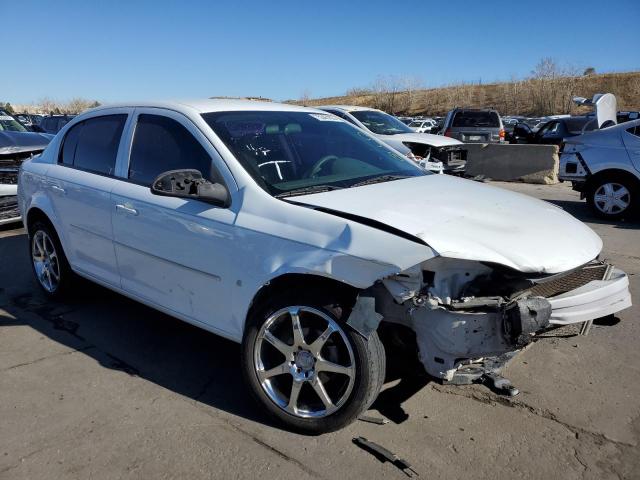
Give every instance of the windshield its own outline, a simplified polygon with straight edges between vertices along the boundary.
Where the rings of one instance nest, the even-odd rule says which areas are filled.
[[[201,115],[239,162],[260,185],[273,195],[289,195],[351,187],[366,181],[385,181],[404,177],[425,175],[424,171],[403,156],[380,143],[361,130],[328,113],[246,111],[205,113]]]
[[[414,133],[409,127],[396,118],[390,115],[380,111],[370,110],[350,111],[349,113],[359,120],[368,129],[375,134],[386,135],[392,135],[402,133]]]
[[[11,116],[4,113],[5,112],[0,112],[0,131],[28,132],[28,130],[21,124]]]
[[[421,127],[423,122],[418,121],[414,121],[409,124],[409,127]]]

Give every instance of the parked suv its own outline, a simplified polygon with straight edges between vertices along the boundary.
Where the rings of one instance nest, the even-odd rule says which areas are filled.
[[[447,113],[442,130],[443,135],[454,138],[466,143],[494,143],[503,142],[505,137],[505,130],[500,116],[496,110],[490,109],[478,109],[456,108]]]
[[[416,352],[428,374],[453,383],[477,382],[484,373],[495,375],[511,356],[533,340],[533,334],[557,324],[587,322],[631,306],[626,273],[598,260],[603,241],[587,226],[548,203],[477,182],[428,173],[372,135],[320,110],[265,102],[206,100],[187,103],[140,103],[90,109],[67,124],[41,155],[23,163],[19,176],[19,203],[28,235],[31,262],[36,280],[48,297],[78,294],[72,285],[76,274],[194,325],[243,344],[237,363],[259,404],[288,427],[312,434],[339,429],[357,418],[373,403],[385,379],[386,352]]]

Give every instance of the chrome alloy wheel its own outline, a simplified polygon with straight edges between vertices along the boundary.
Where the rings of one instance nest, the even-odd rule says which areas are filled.
[[[305,306],[292,306],[281,309],[270,316],[262,326],[257,336],[254,348],[254,369],[261,387],[270,399],[282,409],[292,415],[303,418],[320,418],[331,414],[339,409],[349,397],[355,381],[355,359],[352,348],[344,331],[330,316],[316,309]]]
[[[33,236],[32,240],[31,249],[32,260],[38,281],[47,292],[52,293],[56,291],[60,282],[60,267],[57,253],[53,241],[45,231],[41,230],[37,230]]]
[[[595,192],[593,201],[597,209],[601,212],[608,215],[617,214],[625,210],[630,206],[631,200],[629,190],[622,184],[613,182],[609,182],[600,186]]]

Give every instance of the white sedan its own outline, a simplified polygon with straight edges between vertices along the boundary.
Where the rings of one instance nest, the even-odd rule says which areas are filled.
[[[433,133],[433,129],[437,127],[437,122],[432,119],[423,119],[419,120],[415,120],[408,124],[409,128],[413,130],[414,132],[419,133]]]
[[[463,143],[458,140],[444,136],[425,133],[417,133],[395,117],[380,110],[358,106],[332,105],[330,106],[320,106],[315,108],[331,113],[356,126],[372,134],[401,153],[415,161],[426,170],[436,173],[463,173],[466,162],[466,150]]]
[[[242,344],[240,366],[257,401],[288,428],[309,433],[332,431],[349,424],[371,405],[384,383],[386,362],[383,342],[392,337],[388,352],[403,341],[403,352],[417,352],[427,373],[445,382],[464,383],[498,371],[510,355],[531,342],[536,333],[556,325],[590,321],[631,306],[626,273],[597,259],[603,243],[592,230],[559,208],[532,198],[450,176],[429,174],[373,136],[323,111],[265,102],[206,100],[186,103],[140,103],[102,107],[82,113],[62,129],[41,156],[25,162],[19,173],[18,201],[28,233],[33,270],[39,286],[52,298],[69,294],[78,275],[187,322]]]

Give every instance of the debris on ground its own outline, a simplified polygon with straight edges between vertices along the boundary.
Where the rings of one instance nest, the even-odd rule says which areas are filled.
[[[390,422],[389,421],[389,420],[385,418],[380,417],[376,417],[364,415],[361,415],[358,419],[363,422],[372,423],[380,425],[384,425]]]
[[[353,443],[372,454],[382,462],[388,461],[399,469],[409,477],[418,476],[420,475],[414,470],[409,462],[399,457],[395,454],[382,446],[363,437],[357,437],[353,439]]]

